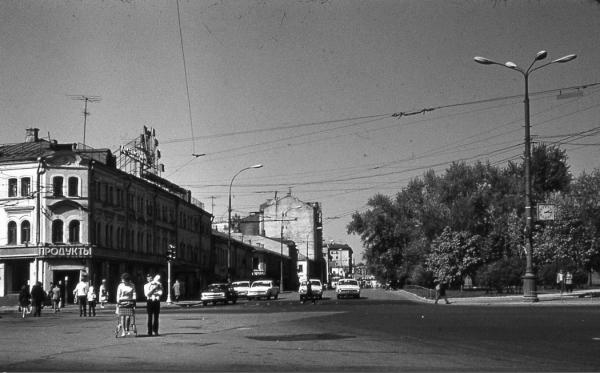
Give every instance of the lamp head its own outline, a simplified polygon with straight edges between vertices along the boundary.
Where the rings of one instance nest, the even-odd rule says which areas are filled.
[[[569,54],[553,61],[551,62],[554,63],[564,63],[572,60],[576,58],[578,56],[575,54]]]
[[[261,164],[257,164],[255,165],[249,167],[251,168],[261,168],[264,166]]]
[[[475,62],[486,65],[494,64],[494,62],[484,57],[479,56],[475,56],[477,57],[474,57]]]
[[[535,61],[537,61],[545,59],[547,56],[547,51],[543,50],[541,51],[540,51],[536,54]]]
[[[512,69],[517,69],[517,65],[513,62],[509,61],[504,64],[504,66],[505,66]]]

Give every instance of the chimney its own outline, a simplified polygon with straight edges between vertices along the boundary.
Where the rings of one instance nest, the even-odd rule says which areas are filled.
[[[30,143],[37,142],[38,140],[38,135],[39,129],[37,128],[29,128],[27,129],[26,130],[26,134],[25,141],[26,143]]]

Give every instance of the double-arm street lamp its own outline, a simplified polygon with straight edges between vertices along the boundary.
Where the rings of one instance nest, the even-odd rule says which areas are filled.
[[[227,278],[228,282],[231,282],[231,270],[232,272],[231,265],[231,228],[232,220],[231,222],[232,202],[232,185],[236,177],[241,173],[246,170],[260,168],[264,166],[261,164],[257,164],[252,166],[247,167],[240,170],[235,174],[231,180],[229,187],[228,212],[228,245],[227,250]]]
[[[531,150],[530,127],[529,90],[529,84],[528,79],[530,74],[535,71],[554,63],[564,63],[572,60],[576,58],[576,54],[570,54],[535,67],[535,63],[547,57],[547,52],[543,50],[536,54],[534,59],[527,69],[523,69],[512,62],[501,63],[479,56],[473,58],[478,63],[486,65],[499,65],[520,72],[524,78],[525,90],[524,94],[525,144],[524,156],[525,188],[525,216],[526,220],[525,235],[526,265],[525,274],[523,278],[523,284],[524,300],[532,302],[538,301],[536,286],[536,276],[533,269],[532,260],[532,235],[533,221],[531,195],[532,186],[531,173]]]

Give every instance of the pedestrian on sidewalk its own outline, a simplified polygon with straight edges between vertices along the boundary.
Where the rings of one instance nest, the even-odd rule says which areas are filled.
[[[565,289],[565,280],[564,271],[561,269],[557,274],[556,280],[557,284],[557,286],[560,290],[561,296]]]
[[[43,306],[46,295],[42,287],[42,283],[38,281],[31,289],[31,298],[34,317],[41,317],[41,310]]]
[[[88,310],[88,314],[91,318],[96,316],[96,304],[97,296],[94,289],[93,285],[90,285],[89,288],[87,298]]]
[[[99,291],[99,299],[101,308],[103,309],[105,304],[108,302],[108,297],[109,295],[107,286],[106,281],[106,279],[102,279],[101,286],[100,284]]]
[[[56,283],[55,283],[50,292],[51,292],[51,297],[52,305],[54,313],[60,312],[61,295],[61,291],[60,286]]]
[[[573,289],[573,276],[571,272],[569,271],[567,271],[565,275],[565,286],[567,293],[572,293]]]
[[[64,308],[66,304],[68,299],[65,287],[65,285],[62,280],[59,280],[58,285],[60,289],[60,308]]]
[[[87,282],[86,283],[82,277],[79,282],[74,289],[73,293],[76,298],[77,302],[79,305],[80,317],[87,317],[87,295],[89,290],[89,286]]]
[[[174,297],[176,302],[177,302],[180,300],[181,296],[181,284],[179,280],[177,278],[173,286],[172,287]]]
[[[148,320],[147,321],[147,332],[148,336],[158,336],[160,305],[160,299],[163,294],[163,288],[160,279],[160,275],[153,276],[150,274],[147,275],[147,282],[144,286],[144,293],[147,299],[146,307]]]
[[[22,287],[19,294],[19,307],[20,311],[22,314],[22,318],[25,318],[26,315],[31,313],[31,306],[29,286],[26,284],[22,286]]]
[[[444,299],[446,304],[450,304],[450,303],[447,298],[446,291],[447,285],[445,281],[439,281],[437,284],[435,290],[436,288],[435,304],[437,304],[440,298]]]

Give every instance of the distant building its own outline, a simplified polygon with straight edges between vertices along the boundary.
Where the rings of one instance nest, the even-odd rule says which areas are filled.
[[[326,255],[328,259],[327,262],[327,271],[328,277],[327,282],[331,283],[334,279],[350,277],[354,274],[353,251],[349,245],[345,244],[338,244],[333,242],[325,245]]]
[[[324,280],[325,276],[325,264],[323,260],[322,235],[322,216],[321,207],[318,202],[304,202],[288,193],[286,196],[268,201],[260,206],[262,218],[259,230],[267,237],[293,241],[298,251],[298,258],[300,262],[304,262],[301,275]],[[308,273],[306,273],[306,266],[308,262]]]

